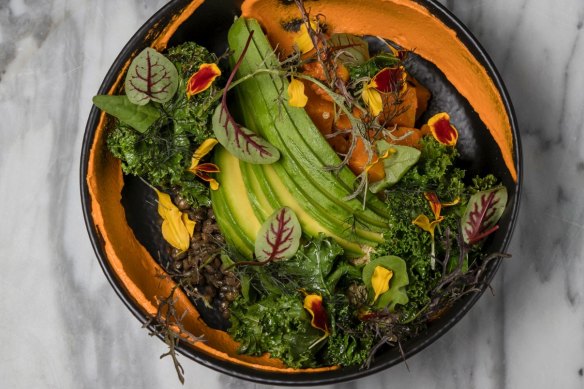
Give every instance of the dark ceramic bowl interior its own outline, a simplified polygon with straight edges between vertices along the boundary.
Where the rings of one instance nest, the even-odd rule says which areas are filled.
[[[406,65],[410,73],[432,91],[433,97],[427,112],[420,120],[424,121],[432,114],[443,111],[450,112],[453,122],[472,130],[462,132],[458,148],[461,153],[463,167],[468,170],[467,177],[482,174],[492,173],[501,179],[509,191],[509,203],[500,223],[500,229],[487,241],[485,251],[490,252],[505,252],[511,237],[517,214],[521,181],[521,151],[515,116],[508,95],[496,70],[485,52],[464,26],[442,6],[430,0],[418,1],[450,28],[457,32],[458,37],[487,71],[502,97],[509,118],[514,139],[514,151],[518,178],[516,183],[511,177],[501,157],[499,148],[492,137],[485,137],[486,127],[465,98],[461,96],[437,67],[417,55],[410,56]],[[355,367],[323,372],[293,374],[262,371],[228,362],[203,353],[184,342],[177,347],[182,354],[217,371],[241,378],[265,384],[294,385],[310,385],[329,384],[354,379],[372,374],[402,362],[402,357],[396,348],[387,348],[379,354],[370,368],[365,370]],[[218,0],[207,0],[175,32],[168,45],[173,46],[189,40],[193,40],[218,54],[222,54],[226,49],[226,34],[235,16],[240,13],[240,1]],[[153,194],[138,178],[125,176],[121,202],[125,210],[127,220],[138,241],[164,266],[169,259],[164,252]],[[142,323],[147,319],[144,310],[129,297],[108,261],[103,241],[96,228],[91,211],[91,198],[87,183],[88,161],[100,113],[94,106],[90,114],[83,143],[81,173],[82,202],[87,227],[98,259],[110,283],[127,306]],[[150,44],[150,31],[161,28],[189,2],[185,0],[176,0],[169,3],[144,24],[124,48],[108,72],[98,93],[103,95],[109,91],[129,58],[134,54]],[[466,314],[482,294],[488,282],[492,280],[500,264],[499,260],[491,263],[485,276],[485,285],[481,292],[466,296],[440,318],[430,323],[427,332],[402,345],[406,358],[412,356],[438,339]],[[210,327],[224,330],[227,324],[211,311],[196,303],[201,315]]]

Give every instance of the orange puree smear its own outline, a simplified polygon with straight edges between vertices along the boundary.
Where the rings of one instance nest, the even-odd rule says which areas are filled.
[[[410,49],[436,65],[457,89],[469,102],[489,130],[499,147],[508,170],[516,182],[517,176],[513,153],[513,138],[509,119],[501,97],[485,69],[457,37],[455,32],[434,16],[423,6],[411,0],[323,0],[304,3],[307,9],[312,15],[323,14],[332,33],[343,32],[359,35],[373,35],[390,39],[406,49]],[[279,0],[245,0],[242,6],[242,15],[258,19],[266,31],[273,46],[277,44],[285,55],[290,54],[295,34],[284,30],[280,23],[300,16],[298,9],[294,5],[289,6],[282,5]]]

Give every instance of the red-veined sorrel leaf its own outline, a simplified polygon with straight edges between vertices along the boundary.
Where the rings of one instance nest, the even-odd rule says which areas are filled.
[[[475,244],[498,229],[496,224],[502,215],[506,205],[508,197],[507,191],[505,187],[499,187],[493,189],[476,193],[470,199],[462,219],[462,232],[464,241],[468,244]]]
[[[174,64],[163,55],[151,48],[145,48],[132,62],[128,70],[125,81],[125,88],[126,94],[131,102],[138,105],[144,105],[151,101],[162,103],[168,102],[173,97],[177,90],[178,86],[178,72]]]
[[[266,140],[251,130],[239,125],[232,116],[227,105],[227,92],[243,59],[251,41],[253,34],[253,30],[250,34],[245,46],[228,79],[224,88],[221,102],[215,110],[212,120],[212,127],[216,138],[223,147],[240,160],[254,164],[270,164],[276,161],[280,158],[280,154],[278,150]]]
[[[369,50],[368,43],[364,40],[354,35],[345,33],[341,33],[337,34],[333,34],[328,41],[328,43],[337,56],[338,60],[344,63],[348,63],[352,65],[360,65],[369,60]]]
[[[299,248],[301,233],[301,228],[297,217],[293,211],[287,207],[283,207],[272,214],[261,227],[256,238],[255,245],[255,255],[257,260],[262,262],[283,260],[291,258]]]
[[[279,151],[267,141],[251,130],[240,125],[233,119],[227,109],[224,108],[222,104],[218,104],[212,119],[212,126],[215,136],[221,145],[226,148],[229,152],[240,160],[254,164],[270,164],[276,162],[280,157]]]

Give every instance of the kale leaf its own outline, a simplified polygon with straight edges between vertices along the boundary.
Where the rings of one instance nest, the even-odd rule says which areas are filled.
[[[231,308],[231,326],[229,332],[235,340],[242,343],[238,352],[258,356],[268,351],[272,357],[279,358],[290,367],[298,368],[305,367],[312,367],[317,365],[315,355],[320,347],[310,347],[322,337],[322,332],[310,326],[310,317],[303,307],[302,300],[299,293],[292,294],[269,295],[250,306],[242,297],[235,301]]]
[[[316,292],[323,296],[328,297],[332,296],[337,283],[344,274],[352,274],[359,279],[361,271],[341,257],[344,252],[342,248],[337,242],[321,233],[319,236],[308,241],[305,245],[301,246],[295,256],[289,260],[276,263],[265,269],[270,272],[272,277],[289,283],[289,288],[296,289],[303,289],[311,293]]]
[[[354,313],[355,309],[349,303],[346,296],[341,294],[334,295],[334,301],[328,307],[331,312],[330,316],[333,320],[332,325],[332,332],[323,351],[323,360],[326,364],[347,366],[362,365],[366,360],[368,356],[374,340],[373,336],[365,330],[365,324],[361,321],[357,319]]]

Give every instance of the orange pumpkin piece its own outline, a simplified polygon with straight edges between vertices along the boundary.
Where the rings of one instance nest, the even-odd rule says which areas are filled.
[[[418,102],[415,88],[408,87],[405,92],[401,93],[399,97],[399,100],[396,105],[396,96],[392,93],[383,93],[382,98],[384,110],[380,115],[380,121],[385,122],[389,125],[396,124],[399,126],[413,128],[415,125]]]
[[[407,127],[398,127],[394,130],[390,131],[394,138],[404,138],[402,139],[394,140],[392,137],[388,136],[384,139],[389,143],[411,147],[420,148],[420,141],[422,137],[430,133],[429,126],[423,126],[422,129],[411,128]]]
[[[358,137],[356,143],[356,145],[350,157],[348,165],[355,175],[360,175],[368,166],[369,160],[369,156],[362,137]],[[385,177],[385,173],[383,161],[378,161],[371,166],[368,171],[368,177],[370,182],[374,182],[379,181]],[[373,160],[379,157],[374,149]]]
[[[414,78],[412,76],[408,75],[407,81],[410,87],[411,88],[415,88],[416,92],[417,102],[416,117],[417,121],[421,115],[427,110],[429,101],[431,97],[431,93],[428,88],[427,88]]]

